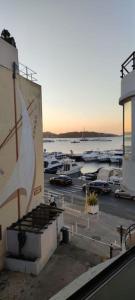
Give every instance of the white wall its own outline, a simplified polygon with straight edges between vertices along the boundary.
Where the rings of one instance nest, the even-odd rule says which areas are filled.
[[[26,242],[23,248],[22,249],[22,254],[26,256],[27,257],[32,257],[30,258],[39,257],[41,256],[41,234],[38,234],[30,232],[26,232]],[[13,254],[14,255],[19,255],[18,237],[18,231],[14,230],[7,230],[7,251]]]
[[[135,70],[133,70],[133,71],[126,75],[121,81],[121,96],[119,102],[120,104],[124,104],[125,101],[129,98],[131,99],[132,109],[132,138],[131,136],[132,142],[132,152],[131,157],[128,158],[124,157],[123,162],[123,168],[122,166],[123,172],[123,178],[122,187],[128,191],[131,195],[135,196]]]
[[[20,192],[21,212],[21,217],[38,205],[43,201],[44,184],[43,167],[43,155],[42,132],[42,113],[41,92],[41,88],[38,84],[26,79],[21,76],[17,76],[16,82],[19,82],[19,87],[24,98],[26,106],[27,108],[31,102],[32,104],[29,113],[33,135],[36,158],[35,170],[35,174],[31,199],[28,199],[26,193],[21,188]],[[14,99],[13,90],[12,67],[14,60],[18,65],[18,53],[17,49],[0,38],[0,146],[14,126]],[[4,266],[6,247],[6,228],[18,220],[17,194],[12,192],[12,195],[7,199],[3,205],[0,205],[0,224],[2,227],[2,241],[0,241],[0,271]],[[0,148],[0,167],[3,171],[3,175],[0,175],[0,196],[9,181],[15,167],[16,161],[15,134],[13,132],[5,144]],[[19,120],[21,113],[20,99],[17,96],[17,120]],[[18,129],[18,136],[19,148],[20,150],[21,131],[21,124]]]
[[[135,160],[129,159],[124,159],[123,162],[123,176],[122,187],[128,191],[131,195],[135,196]]]
[[[6,261],[7,268],[8,268],[13,271],[18,271],[31,273],[36,274],[38,274],[48,261],[56,249],[59,242],[59,236],[60,231],[63,226],[63,213],[61,213],[57,218],[56,220],[52,221],[52,224],[49,224],[47,229],[42,230],[42,233],[35,234],[35,233],[26,232],[27,240],[26,238],[26,243],[22,249],[22,253],[25,257],[32,258],[39,258],[36,260],[37,261],[32,263],[30,260],[26,262],[20,259],[16,261],[14,258],[9,257]],[[14,255],[18,255],[18,231],[12,230],[7,230],[7,250],[10,254]]]
[[[18,66],[18,53],[17,49],[5,41],[1,38],[0,39],[0,65],[5,67],[11,70],[12,68],[13,61],[14,63],[15,61]]]
[[[121,84],[121,95],[120,100],[131,96],[134,95],[135,95],[135,70],[134,70],[123,78],[122,77]]]

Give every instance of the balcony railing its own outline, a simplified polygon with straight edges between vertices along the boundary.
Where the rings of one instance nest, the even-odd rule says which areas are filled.
[[[126,75],[134,70],[135,70],[135,50],[124,62],[121,66],[121,71],[120,69],[121,74],[121,78],[125,77]]]
[[[33,81],[34,82],[38,80],[36,79],[35,76],[37,73],[31,69],[21,63],[20,62],[18,67],[19,71],[19,74],[24,77],[28,79],[29,80]]]

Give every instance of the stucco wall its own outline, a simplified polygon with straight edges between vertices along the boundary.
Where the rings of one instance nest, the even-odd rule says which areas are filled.
[[[63,227],[63,213],[61,213],[57,218],[56,220],[53,220],[51,224],[48,224],[48,228],[44,229],[42,229],[42,233],[38,233],[26,232],[26,238],[27,236],[26,242],[23,248],[22,249],[22,254],[26,257],[27,261],[19,259],[18,260],[14,259],[11,255],[6,260],[6,267],[11,270],[14,271],[18,271],[32,273],[37,275],[45,265],[48,261],[51,256],[54,252],[57,247],[59,240],[58,236],[62,227]],[[18,255],[19,253],[18,242],[18,231],[12,229],[8,229],[10,230],[7,230],[7,247],[8,253],[9,253],[13,255]],[[30,259],[34,258],[37,259],[33,262],[32,263]]]
[[[33,136],[35,153],[36,159],[35,170],[35,174],[33,184],[33,188],[32,193],[30,199],[28,199],[25,190],[20,190],[21,217],[25,214],[30,210],[38,205],[43,199],[44,186],[43,167],[43,158],[42,135],[42,114],[41,91],[41,87],[37,84],[30,81],[18,75],[16,81],[23,95],[24,100],[27,108],[29,107],[28,111],[30,119]],[[16,162],[15,130],[12,130],[15,124],[14,115],[13,81],[12,76],[12,71],[9,70],[0,66],[0,195],[1,195],[13,172]],[[5,232],[6,228],[18,219],[17,195],[15,191],[0,207],[0,224],[2,227],[2,241],[0,241],[0,270],[4,263],[4,259],[6,248]],[[23,122],[19,121],[18,126],[18,133],[19,149],[22,130],[22,123]],[[18,99],[16,99],[17,103],[17,120],[21,119],[21,108]],[[1,58],[1,47],[0,49],[0,60]],[[2,142],[6,139],[5,143]]]
[[[1,38],[0,39],[0,65],[1,65],[9,69],[13,69],[12,68],[13,61],[14,63],[15,61],[18,66],[18,53],[17,49],[5,41]]]

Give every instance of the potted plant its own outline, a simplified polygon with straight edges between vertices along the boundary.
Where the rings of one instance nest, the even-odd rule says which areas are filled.
[[[87,203],[87,212],[91,214],[95,214],[99,212],[99,206],[97,198],[97,194],[94,192],[93,192],[89,194],[88,193],[86,201]]]

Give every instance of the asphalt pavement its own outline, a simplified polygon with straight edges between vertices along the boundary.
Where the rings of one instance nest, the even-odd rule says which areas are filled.
[[[123,198],[116,199],[113,192],[112,193],[105,195],[100,195],[98,196],[100,208],[100,211],[114,215],[123,218],[135,221],[135,201],[127,199],[121,199]],[[60,186],[52,185],[49,182],[49,178],[56,175],[46,174],[45,175],[45,193],[49,191],[51,193],[55,195],[53,196],[65,196],[63,197],[67,200],[65,201],[71,201],[71,197],[74,202],[75,202],[80,205],[84,205],[85,201],[85,195],[83,191],[82,190],[83,181],[77,178],[73,178],[73,185],[64,187]],[[116,186],[111,188],[114,189],[119,188],[119,186]]]

